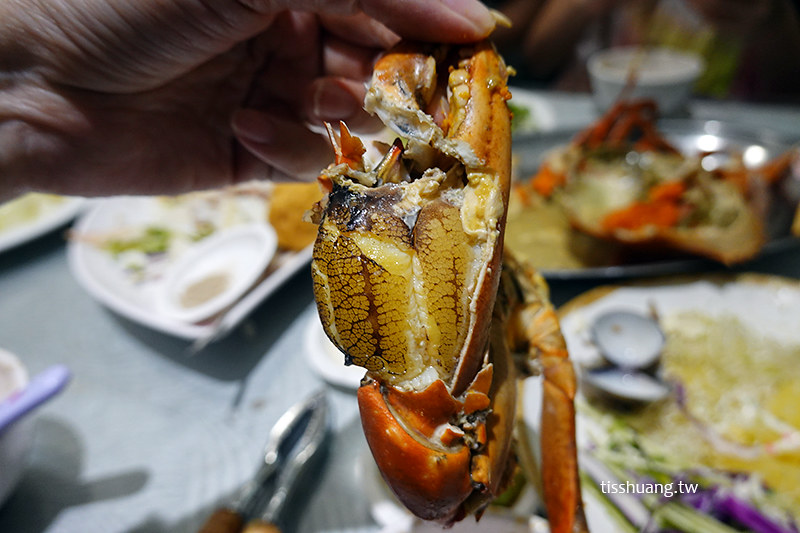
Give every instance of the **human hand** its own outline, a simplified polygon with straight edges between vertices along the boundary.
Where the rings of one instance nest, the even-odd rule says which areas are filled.
[[[400,35],[413,39],[460,42],[484,38],[494,27],[490,13],[475,0],[406,1],[378,0],[345,1],[183,0],[56,0],[36,3],[23,0],[0,4],[0,183],[0,196],[32,188],[75,194],[164,193],[211,187],[253,178],[307,177],[330,158],[327,140],[305,128],[304,122],[342,119],[359,121],[364,81],[376,52],[394,43]]]
[[[688,0],[689,4],[706,20],[727,33],[730,33],[742,38],[746,38],[768,18],[776,0]]]

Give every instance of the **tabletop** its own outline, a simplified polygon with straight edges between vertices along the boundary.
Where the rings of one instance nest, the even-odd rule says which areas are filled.
[[[364,488],[366,445],[360,430],[355,393],[326,384],[311,370],[303,351],[306,331],[316,314],[308,268],[303,268],[225,338],[193,354],[189,342],[157,333],[112,313],[90,297],[73,278],[68,267],[63,232],[55,232],[0,255],[0,347],[20,356],[32,375],[58,362],[68,365],[74,376],[66,391],[36,412],[34,441],[20,485],[0,509],[0,531],[12,533],[148,533],[197,531],[206,517],[253,474],[270,427],[289,406],[323,387],[332,406],[334,431],[325,456],[284,513],[284,530],[304,532],[381,530],[370,514],[370,496]],[[766,128],[800,139],[800,108],[700,101],[690,104],[690,117],[738,122],[756,129]],[[598,116],[588,94],[531,92],[548,113],[549,129],[582,127]],[[800,249],[792,248],[735,268],[800,278]],[[551,281],[551,295],[556,306],[605,280]]]

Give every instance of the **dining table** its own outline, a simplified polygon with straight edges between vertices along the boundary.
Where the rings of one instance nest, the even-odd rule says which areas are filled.
[[[68,265],[65,227],[0,253],[0,347],[19,356],[32,376],[57,363],[70,368],[72,379],[63,392],[34,412],[34,436],[21,481],[0,508],[0,533],[195,533],[217,506],[225,505],[255,472],[271,427],[286,409],[317,391],[324,389],[331,411],[331,431],[316,465],[301,481],[279,523],[288,532],[354,532],[403,531],[398,523],[383,523],[375,514],[375,475],[361,429],[355,390],[328,381],[312,369],[305,353],[309,325],[318,319],[309,266],[302,267],[224,337],[198,350],[187,340],[156,331],[120,315],[96,301],[76,280]],[[688,103],[684,118],[730,122],[752,130],[776,132],[791,142],[800,141],[800,106],[697,99]],[[557,92],[520,86],[511,89],[532,103],[533,130],[525,135],[544,135],[585,127],[600,116],[590,94]],[[735,267],[703,263],[703,269],[724,272],[757,272],[800,279],[800,246],[793,244]],[[628,281],[622,277],[582,276],[549,280],[551,298],[556,307],[597,286]]]

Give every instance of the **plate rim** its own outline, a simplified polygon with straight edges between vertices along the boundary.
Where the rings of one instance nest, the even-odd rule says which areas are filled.
[[[322,339],[326,337],[315,306],[308,320],[304,335],[304,349],[308,363],[321,379],[331,384],[354,391],[358,389],[361,381],[367,372],[364,368],[356,366],[336,365],[323,353],[324,348],[321,344]],[[358,377],[356,380],[356,371],[358,371]]]
[[[558,131],[558,121],[555,109],[552,103],[545,97],[525,88],[511,85],[509,88],[511,95],[510,103],[526,107],[530,112],[533,117],[533,124],[528,128],[519,131],[513,134],[521,136],[534,135],[552,133]]]

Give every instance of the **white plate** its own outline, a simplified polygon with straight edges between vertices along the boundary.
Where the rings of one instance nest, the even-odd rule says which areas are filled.
[[[309,320],[306,330],[304,346],[307,358],[313,370],[323,379],[332,384],[349,389],[355,390],[360,386],[360,382],[366,372],[364,368],[356,366],[345,366],[344,361],[344,356],[328,338],[325,334],[317,313],[313,313],[313,315]]]
[[[74,229],[75,237],[68,244],[68,262],[74,277],[94,298],[117,313],[135,322],[163,333],[198,342],[198,346],[220,338],[238,324],[261,302],[275,291],[296,272],[308,265],[312,254],[311,246],[299,252],[280,251],[274,258],[268,270],[268,274],[226,312],[212,321],[193,323],[180,321],[158,312],[156,297],[163,272],[177,257],[188,249],[177,245],[166,254],[161,264],[154,262],[146,280],[134,280],[123,264],[113,258],[111,254],[88,242],[121,229],[162,223],[164,215],[163,200],[151,197],[115,197],[99,201],[76,222]],[[243,219],[234,222],[244,224],[252,222],[246,216],[263,221],[267,220],[257,202],[266,200],[242,199],[253,203],[227,213],[205,212],[203,216],[216,216],[223,220],[235,215]],[[186,220],[173,220],[174,225],[186,224]],[[218,207],[212,201],[211,210]],[[253,215],[247,215],[248,206]]]
[[[86,200],[78,197],[64,197],[56,204],[43,202],[37,215],[29,220],[12,226],[0,232],[0,253],[44,235],[66,224],[71,220],[84,208]],[[10,202],[21,201],[30,201],[22,197],[21,199],[12,200],[8,203],[0,205],[0,208],[7,207]]]
[[[555,130],[558,122],[553,105],[549,103],[547,99],[528,90],[511,86],[509,89],[512,95],[509,104],[513,106],[518,106],[529,110],[529,115],[523,121],[515,125],[514,135],[522,135],[545,132],[549,132]]]
[[[646,314],[653,308],[663,320],[669,320],[669,316],[688,311],[701,311],[708,316],[732,316],[777,342],[792,345],[800,344],[800,329],[796,328],[800,320],[800,283],[786,278],[753,274],[744,274],[736,277],[730,276],[679,278],[658,285],[646,284],[617,287],[609,291],[602,287],[578,297],[561,308],[561,326],[572,361],[577,365],[596,363],[601,355],[591,341],[590,326],[595,318],[608,311],[621,309]],[[525,382],[523,403],[525,421],[535,432],[538,427],[541,408],[541,379],[531,378]],[[619,529],[591,493],[584,490],[587,518],[591,531],[614,531]],[[583,449],[590,445],[588,433],[593,421],[579,414],[576,421],[578,448]]]
[[[162,314],[184,322],[196,323],[218,314],[231,306],[253,287],[266,270],[273,258],[277,247],[276,231],[268,224],[261,223],[239,225],[216,232],[188,250],[174,261],[165,276],[158,295],[157,308]]]
[[[627,286],[614,289],[606,295],[584,305],[568,303],[561,319],[561,325],[572,360],[577,364],[592,364],[599,358],[598,350],[590,341],[589,326],[596,317],[608,311],[622,309],[647,315],[652,306],[663,320],[681,311],[700,310],[705,314],[712,317],[724,314],[739,319],[760,333],[781,343],[800,343],[800,330],[796,327],[800,320],[800,284],[784,278],[762,275],[743,275],[720,282],[726,278],[704,277],[694,281],[685,280],[657,285]]]

